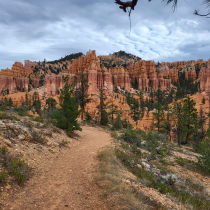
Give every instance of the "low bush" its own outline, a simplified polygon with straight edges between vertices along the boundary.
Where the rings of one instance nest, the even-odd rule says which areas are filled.
[[[0,157],[3,162],[3,164],[8,172],[14,175],[19,184],[23,184],[28,176],[29,176],[29,172],[33,169],[29,167],[28,166],[23,159],[22,161],[21,159],[10,154],[5,146],[1,146],[3,147],[0,147]],[[0,182],[6,183],[7,181],[8,173],[6,172],[0,172]]]
[[[197,157],[198,159],[198,163],[200,167],[204,170],[205,170],[210,173],[210,143],[209,139],[205,139],[200,145],[200,152],[201,156]]]
[[[0,172],[0,183],[6,184],[7,183],[8,173],[6,172]]]
[[[27,166],[24,160],[22,160],[19,158],[15,158],[11,156],[6,156],[5,159],[4,164],[9,171],[10,172],[13,174],[18,182],[18,183],[23,184],[25,182],[26,178],[26,177],[32,169]]]
[[[86,112],[85,115],[85,120],[89,122],[93,119],[92,118],[89,112]]]
[[[132,144],[136,143],[136,145],[140,147],[141,145],[141,134],[140,136],[139,131],[134,130],[130,129],[126,129],[122,132],[124,133],[120,136],[120,138],[129,143]]]
[[[16,121],[20,121],[21,120],[16,117],[17,116],[12,115],[11,118]]]
[[[2,113],[0,113],[0,119],[5,119],[6,115],[4,112]]]
[[[35,131],[33,131],[32,134],[33,139],[32,142],[35,143],[45,144],[47,141],[44,137],[41,137],[43,136]]]

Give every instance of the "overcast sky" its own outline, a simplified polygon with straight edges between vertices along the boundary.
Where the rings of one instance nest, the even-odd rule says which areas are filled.
[[[179,0],[177,10],[173,13],[170,5],[166,6],[161,0],[152,0],[149,4],[148,0],[139,0],[134,10],[131,14],[131,31],[129,37],[130,25],[128,14],[119,9],[118,5],[114,4],[114,0],[0,0],[0,69],[11,68],[13,63],[16,61],[24,62],[24,60],[39,61],[43,61],[44,57],[48,61],[58,59],[72,53],[81,52],[85,54],[89,49],[96,50],[97,55],[105,55],[122,50],[140,57],[145,60],[166,61],[191,60],[203,59],[207,61],[210,57],[210,19],[193,15],[194,9],[200,9],[200,12],[207,12],[202,4],[202,0]]]

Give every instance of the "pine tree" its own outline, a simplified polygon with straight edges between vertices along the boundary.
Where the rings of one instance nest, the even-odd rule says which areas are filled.
[[[187,97],[183,102],[183,115],[184,119],[183,124],[184,133],[182,144],[187,144],[190,139],[192,139],[193,135],[196,131],[195,132],[196,125],[198,121],[198,116],[197,109],[195,107],[196,102],[192,99],[189,98],[191,97]]]
[[[156,103],[155,106],[156,112],[152,113],[154,114],[154,117],[155,121],[154,126],[158,128],[158,132],[164,132],[165,119],[165,115],[164,110],[160,103],[160,102]]]
[[[138,121],[140,119],[140,115],[139,104],[138,100],[133,97],[131,103],[130,107],[131,111],[131,116],[133,120],[137,123],[137,119]]]
[[[77,102],[77,95],[73,96],[74,92],[74,88],[75,84],[69,85],[71,84],[68,84],[69,79],[68,74],[65,78],[64,76],[63,79],[65,84],[63,88],[62,90],[61,88],[61,93],[59,99],[61,109],[56,111],[55,113],[55,117],[57,121],[56,124],[58,127],[66,130],[67,134],[71,136],[73,131],[76,130],[80,130],[81,132],[82,128],[79,125],[77,121],[77,118],[81,112],[81,110],[79,110],[79,105]]]
[[[11,110],[12,105],[13,107],[13,102],[11,96],[8,101],[8,105]]]
[[[82,121],[84,117],[85,106],[92,100],[89,98],[89,94],[87,93],[89,86],[89,85],[87,76],[88,75],[83,72],[82,72],[78,74],[77,80],[79,81],[80,85],[81,86],[77,87],[75,93],[77,96],[78,101],[81,108],[81,117]]]
[[[111,121],[113,124],[114,119],[114,115],[119,113],[118,106],[114,104],[114,103],[113,96],[111,101],[107,103],[107,107],[109,110],[108,115],[111,115]]]
[[[170,113],[172,121],[174,122],[176,129],[177,138],[178,142],[178,145],[181,146],[181,139],[184,132],[184,118],[182,106],[181,102],[175,102],[173,107],[171,107]]]
[[[48,108],[55,108],[55,107],[57,103],[55,99],[51,97],[49,97],[46,101],[46,106],[47,104]]]
[[[205,104],[205,98],[203,96],[202,103],[203,104]]]

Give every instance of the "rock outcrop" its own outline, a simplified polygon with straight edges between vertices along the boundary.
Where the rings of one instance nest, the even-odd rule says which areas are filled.
[[[113,85],[116,86],[120,86],[120,87],[125,89],[126,90],[130,90],[131,86],[131,79],[129,77],[128,71],[127,73],[123,67],[118,68],[116,67],[112,67],[114,68],[110,68],[109,71],[112,75],[113,81]]]
[[[208,63],[207,69],[202,69],[202,71],[200,73],[200,89],[202,92],[205,91],[207,95],[210,95],[210,63]]]
[[[106,92],[111,95],[113,92],[112,76],[105,67],[100,67],[98,59],[96,55],[95,51],[89,51],[86,56],[82,57],[81,57],[77,60],[73,60],[72,64],[69,67],[69,69],[63,71],[63,74],[56,75],[52,74],[50,75],[46,75],[46,82],[45,93],[48,97],[51,96],[57,95],[64,84],[63,81],[62,76],[69,75],[69,83],[71,84],[73,83],[80,72],[84,72],[87,77],[89,81],[89,87],[88,92],[89,94],[98,92],[101,85],[102,80],[102,76],[103,74],[103,78],[104,84],[103,84],[105,92]],[[78,80],[76,86],[80,85]]]
[[[185,71],[185,79],[187,80],[191,78],[194,80],[195,80],[197,76],[196,75],[195,66],[189,66],[191,67],[187,67],[187,69]]]
[[[27,92],[28,91],[29,79],[29,75],[34,72],[33,71],[30,67],[30,65],[27,61],[26,63],[27,63],[24,67],[23,64],[19,62],[15,62],[11,70],[7,68],[8,69],[2,70],[0,72],[0,94],[3,94],[14,93],[18,91],[23,91]]]
[[[166,89],[171,87],[171,81],[168,79],[163,78],[163,73],[161,73],[156,70],[154,61],[146,61],[142,60],[142,61],[135,63],[136,64],[130,63],[128,67],[128,71],[131,77],[132,81],[135,81],[137,78],[137,80],[139,84],[139,89],[142,90],[148,91],[150,87],[154,90],[156,90],[160,87],[162,89]],[[164,70],[165,74],[169,76],[170,75],[170,71],[166,68]],[[159,77],[158,75],[159,72]]]

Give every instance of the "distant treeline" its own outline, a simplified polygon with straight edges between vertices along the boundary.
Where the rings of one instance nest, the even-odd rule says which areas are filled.
[[[66,61],[74,59],[77,59],[83,55],[83,54],[84,53],[81,52],[77,53],[73,54],[73,53],[64,57],[63,59],[61,56],[61,59],[52,61],[48,61],[47,63],[54,64],[60,62]]]

